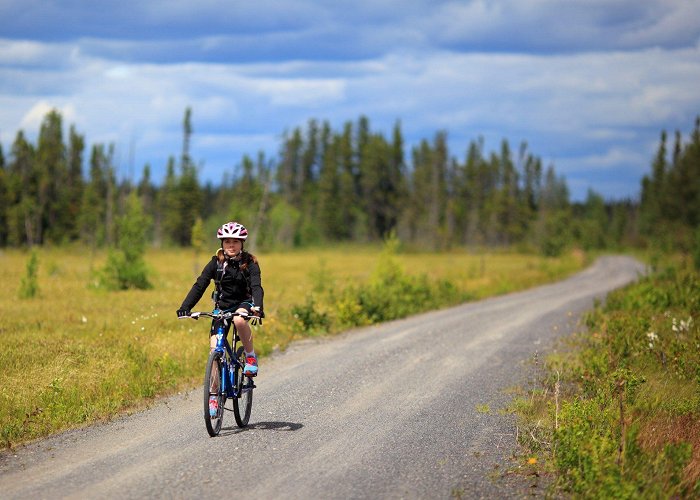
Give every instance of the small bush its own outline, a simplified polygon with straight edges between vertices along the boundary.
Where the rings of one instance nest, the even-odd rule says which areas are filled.
[[[32,250],[26,266],[26,275],[21,279],[20,288],[18,294],[19,298],[24,299],[35,298],[39,293],[38,276],[37,278],[39,264],[37,250]]]
[[[313,297],[309,296],[304,304],[292,306],[291,311],[292,315],[302,331],[307,332],[327,332],[331,324],[327,313],[320,311],[314,301]]]
[[[124,290],[132,288],[141,289],[152,288],[148,278],[148,271],[144,259],[147,231],[149,224],[149,220],[143,213],[140,200],[135,191],[128,197],[126,213],[117,221],[118,234],[116,250],[110,250],[107,263],[103,270],[101,282],[104,287],[111,290]]]

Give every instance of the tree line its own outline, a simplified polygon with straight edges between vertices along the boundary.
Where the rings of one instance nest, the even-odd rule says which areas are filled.
[[[399,121],[388,136],[372,130],[365,115],[335,131],[327,121],[310,120],[307,125],[284,133],[277,158],[247,155],[216,184],[202,184],[189,150],[193,132],[191,108],[186,108],[183,120],[182,152],[167,159],[165,178],[157,185],[151,177],[151,165],[144,165],[140,180],[117,179],[113,145],[95,144],[89,150],[86,176],[84,170],[87,151],[84,137],[71,125],[65,138],[62,116],[51,110],[42,121],[36,145],[28,141],[23,131],[18,131],[6,161],[0,145],[0,245],[16,247],[81,241],[94,248],[117,243],[117,219],[127,213],[127,201],[133,192],[146,216],[142,222],[150,244],[195,245],[223,221],[235,219],[251,227],[253,247],[270,249],[350,241],[377,242],[394,233],[401,241],[432,249],[446,249],[453,246],[494,247],[515,245],[554,256],[573,244],[589,249],[643,244],[656,236],[662,220],[665,240],[689,245],[699,220],[700,139],[698,120],[686,143],[678,131],[672,154],[668,154],[665,131],[650,176],[643,178],[641,200],[605,200],[591,189],[584,203],[571,203],[566,181],[522,143],[515,149],[504,139],[498,151],[486,152],[481,138],[469,143],[461,160],[449,152],[445,130],[407,150]]]
[[[684,140],[680,131],[675,131],[672,149],[669,150],[669,139],[666,131],[662,131],[659,146],[651,164],[651,173],[643,177],[640,204],[640,232],[660,246],[664,250],[679,249],[687,252],[694,251],[700,268],[700,116],[698,116],[688,140]]]

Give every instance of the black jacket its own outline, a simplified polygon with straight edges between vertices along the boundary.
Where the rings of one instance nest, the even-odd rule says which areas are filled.
[[[261,283],[261,274],[259,265],[250,253],[244,252],[239,260],[223,259],[223,251],[219,251],[204,268],[181,305],[181,309],[191,310],[201,298],[212,280],[216,280],[218,271],[220,278],[219,301],[219,307],[225,310],[236,306],[242,302],[250,302],[255,306],[263,308],[263,301],[264,293]]]

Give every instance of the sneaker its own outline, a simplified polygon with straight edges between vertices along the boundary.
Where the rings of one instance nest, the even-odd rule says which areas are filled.
[[[209,400],[209,409],[210,417],[212,417],[213,418],[217,416],[218,412],[218,401],[216,397],[215,396],[211,396]]]
[[[249,377],[253,377],[257,375],[258,369],[257,356],[246,356],[246,362],[244,368],[243,374]]]

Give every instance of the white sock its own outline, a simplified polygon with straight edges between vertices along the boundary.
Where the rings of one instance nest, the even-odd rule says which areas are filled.
[[[254,349],[253,351],[249,352],[251,353],[245,352],[245,356],[248,357],[256,357],[255,353]]]

